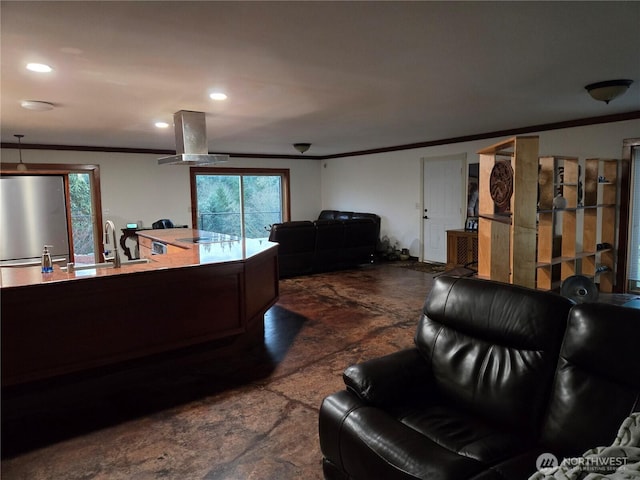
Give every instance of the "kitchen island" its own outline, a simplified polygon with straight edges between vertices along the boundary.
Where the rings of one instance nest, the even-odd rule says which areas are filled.
[[[68,271],[56,266],[53,273],[42,274],[39,267],[0,268],[2,317],[1,324],[2,385],[7,386],[79,371],[225,338],[256,337],[262,339],[264,314],[278,299],[277,245],[264,239],[237,239],[212,233],[183,229],[139,231],[141,241],[150,240],[172,246],[165,255],[153,255],[144,263],[123,263],[121,268],[93,268]]]

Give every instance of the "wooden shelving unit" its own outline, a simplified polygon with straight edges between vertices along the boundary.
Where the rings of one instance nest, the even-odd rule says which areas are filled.
[[[525,136],[512,138],[489,147],[478,152],[480,157],[479,176],[480,193],[479,198],[478,263],[478,276],[504,282],[535,288],[536,282],[536,222],[537,182],[533,181],[538,175],[538,136]],[[512,171],[512,192],[507,208],[503,211],[498,211],[490,189],[496,184],[491,180],[493,168],[500,162],[507,162]]]
[[[600,215],[601,227],[599,244],[609,244],[612,248],[604,248],[598,251],[596,255],[596,262],[599,267],[607,269],[600,272],[596,271],[596,281],[599,285],[600,291],[607,292],[612,292],[614,285],[616,261],[616,233],[617,229],[616,220],[617,196],[617,183],[618,160],[598,160],[601,167],[600,171],[602,177],[606,180],[598,182],[598,199],[599,205],[597,210]],[[591,159],[586,162],[593,161],[597,161],[595,159]]]
[[[539,159],[538,186],[539,190],[536,285],[540,289],[557,289],[566,278],[578,274],[584,275],[599,283],[600,291],[612,292],[615,263],[615,251],[617,176],[617,160],[586,159],[584,163],[584,176],[581,176],[581,165],[576,157],[547,156]],[[560,193],[566,203],[563,208],[554,207],[553,200]],[[598,248],[603,244],[609,244],[611,248]]]
[[[574,157],[545,156],[539,158],[538,183],[538,213],[536,286],[541,289],[550,290],[559,287],[561,281],[575,273],[577,204],[578,188],[578,159]],[[560,194],[566,202],[566,206],[561,210],[554,208],[554,201]]]
[[[599,285],[600,292],[612,292],[614,286],[616,259],[616,228],[618,169],[618,160],[588,158],[581,163],[577,157],[551,156],[538,157],[538,137],[515,137],[479,151],[480,158],[479,185],[478,277],[536,288],[550,290],[558,289],[566,278],[579,274],[587,276]],[[508,204],[498,202],[504,181],[495,174],[496,170],[509,173],[507,181],[512,181],[512,192]]]

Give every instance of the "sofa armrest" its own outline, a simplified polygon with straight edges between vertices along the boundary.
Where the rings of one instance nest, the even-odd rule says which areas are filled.
[[[432,375],[428,364],[416,348],[410,348],[348,367],[343,374],[343,379],[347,388],[365,402],[372,405],[379,406],[392,405],[422,396],[427,391]]]

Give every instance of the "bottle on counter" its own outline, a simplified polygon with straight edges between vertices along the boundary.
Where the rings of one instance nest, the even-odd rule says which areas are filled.
[[[49,273],[53,272],[53,264],[50,253],[49,248],[53,247],[50,245],[44,245],[41,261],[41,269],[42,273]]]

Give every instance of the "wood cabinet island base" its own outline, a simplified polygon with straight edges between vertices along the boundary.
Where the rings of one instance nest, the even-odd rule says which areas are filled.
[[[2,300],[2,385],[7,386],[106,365],[219,339],[252,334],[263,330],[264,313],[278,300],[277,244],[264,241],[264,248],[255,248],[248,255],[243,244],[241,259],[203,263],[178,260],[165,255],[144,267],[131,268],[135,271],[75,278],[69,280],[7,287],[3,276]]]

